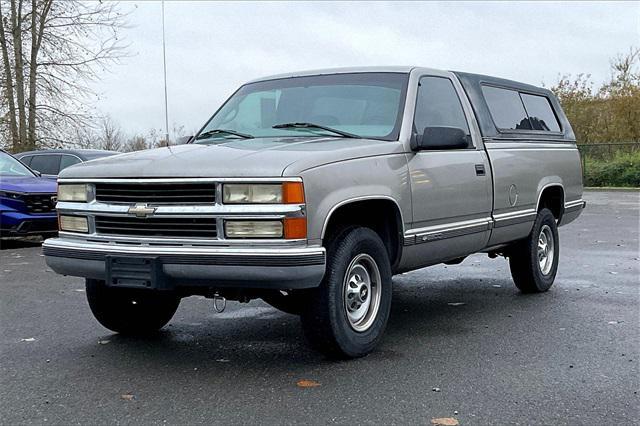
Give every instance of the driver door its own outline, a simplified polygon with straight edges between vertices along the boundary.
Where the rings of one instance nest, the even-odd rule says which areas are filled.
[[[464,256],[483,249],[488,242],[491,219],[492,197],[490,168],[486,153],[478,146],[482,142],[471,138],[469,122],[475,123],[468,100],[463,98],[467,111],[463,107],[459,93],[463,93],[458,82],[442,76],[422,76],[419,83],[414,120],[414,133],[422,135],[426,127],[437,126],[456,127],[464,130],[468,136],[469,144],[467,148],[449,149],[424,149],[410,154],[408,163],[411,183],[413,216],[412,229],[408,232],[409,242],[415,244],[423,264],[432,264]]]

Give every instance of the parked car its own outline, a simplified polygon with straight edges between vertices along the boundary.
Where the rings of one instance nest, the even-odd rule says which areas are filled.
[[[46,177],[57,177],[60,171],[72,165],[96,159],[119,154],[119,152],[104,150],[80,149],[48,149],[46,150],[29,151],[16,154],[15,157],[34,170],[39,172]]]
[[[316,348],[333,356],[356,357],[369,353],[379,343],[390,314],[392,275],[440,263],[457,264],[470,254],[481,252],[508,257],[514,284],[524,293],[546,292],[554,282],[559,260],[559,227],[575,220],[584,207],[580,160],[573,131],[555,96],[549,90],[499,78],[423,68],[394,68],[328,70],[270,77],[245,84],[226,101],[189,144],[127,154],[63,171],[59,180],[60,237],[46,241],[43,250],[48,265],[59,274],[86,277],[86,294],[94,315],[103,326],[120,333],[143,334],[162,328],[172,317],[182,296],[199,295],[213,298],[222,309],[222,298],[245,301],[258,297],[286,312],[300,315],[306,336]]]
[[[55,210],[56,196],[56,182],[41,177],[5,151],[0,150],[0,237],[18,237],[32,235],[50,236],[57,234],[57,215]]]

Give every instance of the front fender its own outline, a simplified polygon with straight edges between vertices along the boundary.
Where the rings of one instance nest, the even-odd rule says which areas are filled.
[[[404,154],[394,154],[389,155],[348,160],[329,164],[306,170],[301,174],[304,184],[308,218],[308,237],[311,244],[320,244],[332,213],[339,207],[350,202],[371,199],[381,199],[392,200],[399,207],[404,228],[412,221],[411,212],[411,193],[406,158]]]

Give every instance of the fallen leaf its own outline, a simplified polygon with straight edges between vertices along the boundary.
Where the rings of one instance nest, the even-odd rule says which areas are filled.
[[[101,340],[97,342],[102,345],[105,345],[111,342],[108,340]]]
[[[435,392],[439,392],[442,390],[438,387],[435,387],[431,389],[433,390],[431,391]]]
[[[131,401],[135,399],[135,397],[134,395],[130,393],[125,393],[127,394],[123,394],[119,397],[123,400],[127,401]]]
[[[447,304],[450,306],[461,306],[467,304],[463,302],[452,302]]]
[[[609,321],[608,324],[613,325],[620,323],[617,321]]]
[[[216,362],[226,363],[230,361],[227,359],[222,358],[220,359],[216,359]]]
[[[307,379],[302,379],[297,382],[297,386],[303,388],[311,388],[320,386],[320,383],[316,381]]]
[[[497,288],[501,288],[501,285],[492,285],[492,287]]]
[[[37,339],[30,337],[32,338],[22,338],[21,341],[24,342],[32,342],[36,340]]]
[[[455,426],[459,425],[459,421],[454,418],[435,418],[431,420],[432,425],[443,426]]]

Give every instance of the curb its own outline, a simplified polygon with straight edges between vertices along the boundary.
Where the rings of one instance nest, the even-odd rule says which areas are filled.
[[[624,192],[635,192],[640,191],[640,188],[636,187],[584,187],[584,190],[589,191],[603,191]]]

